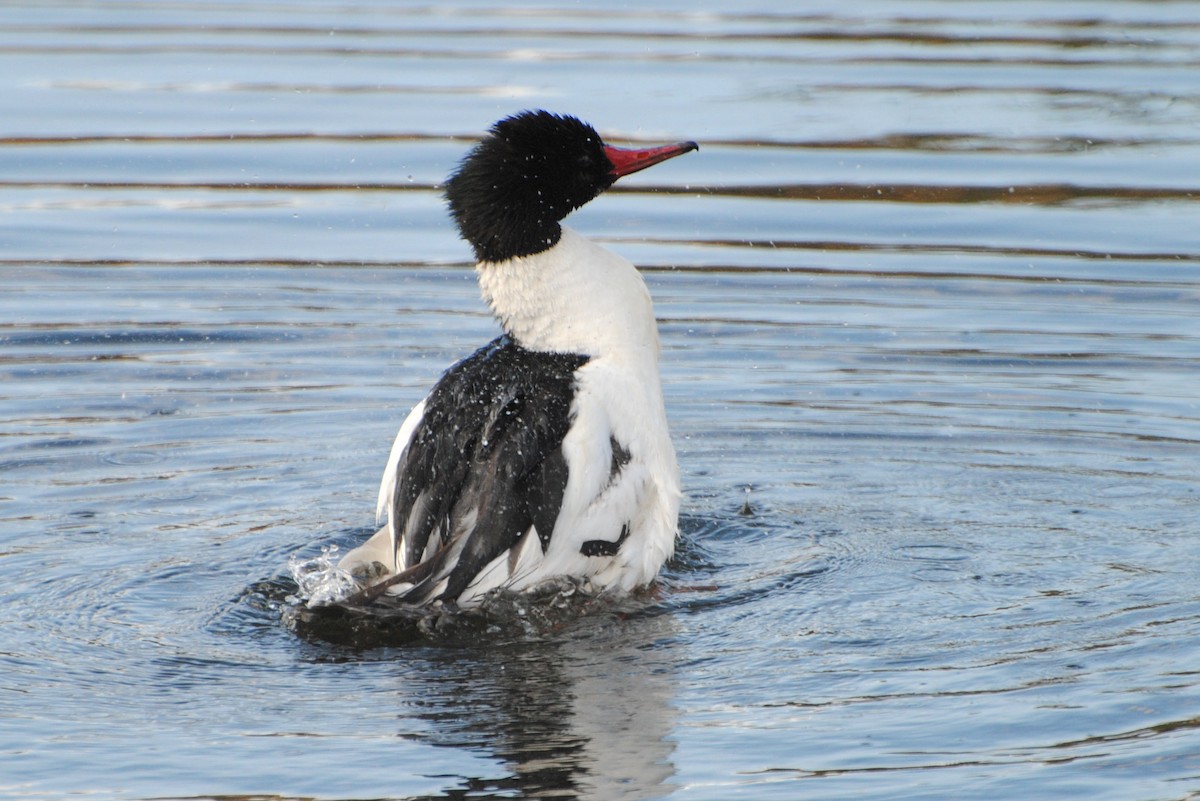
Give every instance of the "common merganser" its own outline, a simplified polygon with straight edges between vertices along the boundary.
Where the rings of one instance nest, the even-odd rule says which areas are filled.
[[[365,584],[358,601],[387,596],[401,604],[470,608],[495,587],[522,592],[561,575],[586,580],[596,589],[630,590],[649,584],[673,552],[681,494],[677,461],[669,434],[658,367],[659,341],[650,295],[635,266],[559,223],[572,211],[592,200],[619,178],[698,148],[692,141],[645,149],[624,149],[606,145],[591,126],[573,117],[529,110],[496,122],[445,184],[445,197],[462,236],[474,249],[482,293],[505,333],[450,368],[404,421],[392,447],[380,487],[376,515],[387,523],[338,565]]]

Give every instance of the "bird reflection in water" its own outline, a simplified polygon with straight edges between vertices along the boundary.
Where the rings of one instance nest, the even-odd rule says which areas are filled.
[[[620,612],[606,615],[593,613],[552,636],[535,640],[461,632],[441,641],[427,639],[404,646],[402,653],[370,651],[394,667],[397,706],[404,710],[402,738],[489,755],[502,762],[509,775],[457,777],[460,785],[431,798],[509,799],[516,797],[607,800],[660,798],[672,792],[674,742],[669,737],[677,722],[673,700],[676,678],[675,624],[670,614]]]

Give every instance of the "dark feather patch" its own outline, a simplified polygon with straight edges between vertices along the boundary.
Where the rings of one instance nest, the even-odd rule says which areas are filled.
[[[630,533],[630,527],[626,522],[622,527],[619,537],[616,541],[598,540],[590,540],[583,543],[580,549],[581,554],[588,557],[601,556],[611,557],[616,555]]]
[[[453,602],[484,566],[515,544],[531,525],[536,526],[544,550],[559,512],[567,479],[567,466],[560,447],[570,425],[570,409],[575,387],[574,371],[587,362],[585,355],[530,352],[505,334],[449,369],[431,392],[422,418],[401,458],[392,503],[392,518],[403,532],[406,564],[415,565],[433,537],[447,547],[454,536],[464,536],[461,548],[441,547],[430,575],[404,595],[406,602],[421,603],[428,601],[443,578],[447,584],[438,597]],[[413,515],[419,498],[424,506]]]
[[[610,444],[612,453],[609,482],[610,484],[614,481],[621,471],[631,460],[631,453],[620,443],[614,437],[610,437]]]

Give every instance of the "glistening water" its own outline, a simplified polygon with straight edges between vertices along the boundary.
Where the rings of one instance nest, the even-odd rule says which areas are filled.
[[[139,799],[1066,799],[1157,801],[1200,798],[1200,13],[1191,2],[1087,2],[641,3],[139,2],[9,2],[0,11],[0,798]],[[548,622],[435,632],[352,618],[318,632],[296,625],[292,563],[353,546],[372,530],[375,492],[395,429],[444,368],[496,334],[436,187],[488,123],[527,106],[579,114],[617,144],[697,139],[702,150],[631,178],[572,217],[573,227],[643,266],[661,322],[665,389],[686,492],[679,551],[651,596],[578,608]]]

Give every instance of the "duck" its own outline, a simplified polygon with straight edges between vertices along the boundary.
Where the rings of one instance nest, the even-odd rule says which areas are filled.
[[[674,551],[682,493],[679,469],[668,426],[659,367],[660,345],[652,298],[635,265],[564,225],[563,219],[626,176],[699,148],[692,140],[641,149],[609,146],[592,126],[573,116],[532,109],[501,119],[473,146],[442,187],[451,217],[473,252],[480,291],[503,332],[449,368],[404,420],[391,447],[375,506],[378,530],[337,564],[356,581],[356,602],[468,610],[497,588],[522,593],[564,576],[598,591],[630,592],[651,584]]]

